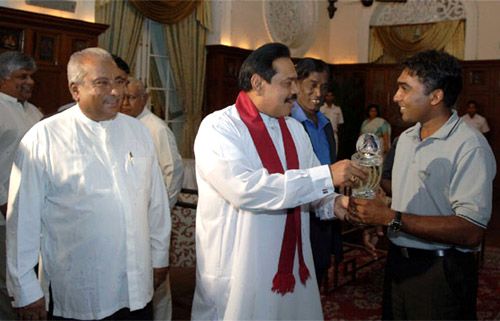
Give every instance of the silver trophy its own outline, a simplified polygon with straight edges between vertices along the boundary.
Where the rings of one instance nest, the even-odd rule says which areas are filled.
[[[382,155],[383,147],[379,137],[371,133],[363,134],[358,138],[356,145],[357,152],[351,156],[352,161],[369,169],[369,173],[367,179],[363,181],[358,179],[353,181],[352,192],[352,197],[358,198],[369,199],[375,198],[376,192],[380,182],[382,169]]]

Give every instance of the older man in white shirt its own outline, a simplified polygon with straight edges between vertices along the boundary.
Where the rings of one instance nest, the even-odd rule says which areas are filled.
[[[136,120],[118,113],[125,86],[125,79],[118,76],[118,70],[109,53],[99,48],[89,48],[73,54],[68,64],[69,89],[78,105],[36,124],[23,138],[12,169],[7,225],[8,288],[21,319],[33,320],[46,319],[45,301],[50,299],[53,303],[52,317],[56,319],[152,319],[151,301],[154,288],[164,281],[168,272],[168,255],[171,223],[168,201],[151,137],[146,128]],[[33,269],[40,253],[42,257],[41,286]]]
[[[34,82],[32,76],[36,69],[36,65],[32,57],[30,57],[20,52],[12,51],[0,54],[0,214],[0,258],[0,318],[5,320],[14,318],[14,314],[9,304],[10,300],[8,296],[5,281],[6,256],[5,249],[5,223],[4,216],[6,215],[9,179],[13,160],[20,141],[26,132],[37,122],[41,119],[43,115],[34,105],[30,104],[27,100],[31,98]]]
[[[148,129],[152,135],[160,166],[169,197],[170,206],[172,209],[177,200],[177,197],[182,187],[183,179],[183,165],[181,156],[179,154],[174,134],[163,120],[151,112],[146,106],[149,96],[143,83],[139,80],[129,76],[127,87],[127,93],[124,97],[120,112],[135,117],[143,123]]]
[[[164,182],[169,196],[170,207],[173,208],[182,187],[183,179],[183,166],[182,159],[178,151],[174,134],[163,120],[152,113],[146,106],[149,96],[143,83],[139,80],[132,77],[128,77],[127,92],[124,98],[121,108],[121,112],[138,119],[147,127],[152,136]],[[169,280],[165,280],[155,292],[153,299],[154,320],[170,320],[172,316],[172,304]]]

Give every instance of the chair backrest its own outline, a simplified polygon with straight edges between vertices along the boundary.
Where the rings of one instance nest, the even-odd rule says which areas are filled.
[[[171,213],[172,227],[170,253],[170,267],[195,267],[196,260],[195,241],[195,228],[196,210],[198,195],[196,190],[186,189],[182,189],[178,197],[178,200]]]

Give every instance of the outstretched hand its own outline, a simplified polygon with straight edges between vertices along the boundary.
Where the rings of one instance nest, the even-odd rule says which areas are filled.
[[[367,179],[368,175],[368,169],[360,165],[356,164],[350,160],[345,159],[330,165],[330,169],[332,173],[332,177],[333,183],[335,187],[346,186],[351,186],[359,180],[363,181]]]

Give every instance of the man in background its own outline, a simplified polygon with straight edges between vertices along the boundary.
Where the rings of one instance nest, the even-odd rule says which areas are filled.
[[[333,133],[332,123],[319,111],[322,96],[328,81],[328,65],[320,60],[309,58],[305,58],[296,63],[298,95],[292,109],[291,115],[303,125],[311,141],[314,153],[322,165],[329,165],[335,163],[336,159],[336,142]],[[332,250],[335,255],[335,258],[339,263],[342,258],[342,248],[341,225],[339,220],[321,220],[312,209],[310,215],[310,234],[312,250],[318,287],[320,287],[325,274],[331,263],[331,258]]]
[[[473,100],[471,100],[467,102],[467,113],[461,117],[466,123],[480,131],[482,134],[486,135],[490,130],[486,118],[477,113],[477,102]]]
[[[139,121],[119,113],[126,80],[122,77],[110,54],[99,48],[87,48],[72,55],[68,64],[69,89],[77,105],[69,110],[46,119],[33,127],[21,141],[12,170],[7,218],[8,291],[14,299],[12,303],[22,320],[39,320],[47,318],[46,301],[51,301],[50,317],[54,319],[82,319],[87,320],[107,318],[115,320],[131,319],[144,320],[153,319],[151,303],[154,289],[165,280],[168,272],[168,256],[171,224],[167,194],[163,183],[153,142],[148,131]],[[41,285],[33,269],[41,253],[43,266],[39,274]]]
[[[10,299],[8,296],[5,281],[6,270],[5,233],[5,217],[7,208],[9,181],[12,165],[20,140],[29,129],[43,117],[42,113],[33,105],[27,101],[31,98],[34,85],[34,81],[32,77],[37,68],[33,58],[17,51],[8,51],[0,54],[0,210],[1,214],[0,219],[0,319],[7,320],[11,319],[15,316],[10,305]]]
[[[149,96],[143,83],[139,80],[135,78],[129,77],[125,96],[121,108],[121,112],[138,119],[147,127],[152,136],[156,151],[165,186],[168,193],[170,208],[172,209],[177,201],[177,197],[182,187],[183,179],[183,166],[182,159],[178,151],[174,134],[163,120],[152,113],[146,106]],[[172,306],[169,280],[167,278],[155,292],[153,299],[154,320],[171,320],[172,314]]]
[[[320,111],[330,120],[334,133],[335,140],[336,144],[336,151],[338,154],[339,139],[338,135],[341,125],[344,124],[344,120],[342,111],[340,107],[335,105],[334,102],[335,97],[333,91],[330,89],[328,89],[324,96],[324,104],[320,107]]]
[[[183,166],[182,159],[178,151],[174,133],[170,129],[165,122],[150,111],[146,106],[149,96],[143,83],[138,79],[129,77],[128,81],[127,90],[120,111],[123,113],[136,118],[142,122],[148,129],[152,135],[164,181],[169,197],[170,208],[173,208],[177,200],[177,197],[182,187],[183,177]]]
[[[453,107],[462,88],[462,70],[458,59],[446,53],[432,50],[419,53],[403,62],[403,70],[398,79],[398,89],[393,99],[400,107],[403,121],[416,124],[403,132],[398,140],[392,173],[392,208],[388,207],[382,197],[371,200],[351,198],[348,219],[358,223],[388,226],[388,235],[390,242],[385,273],[382,320],[477,320],[476,307],[478,279],[478,267],[475,256],[491,216],[493,180],[496,173],[496,163],[492,150],[483,135],[461,121]]]

